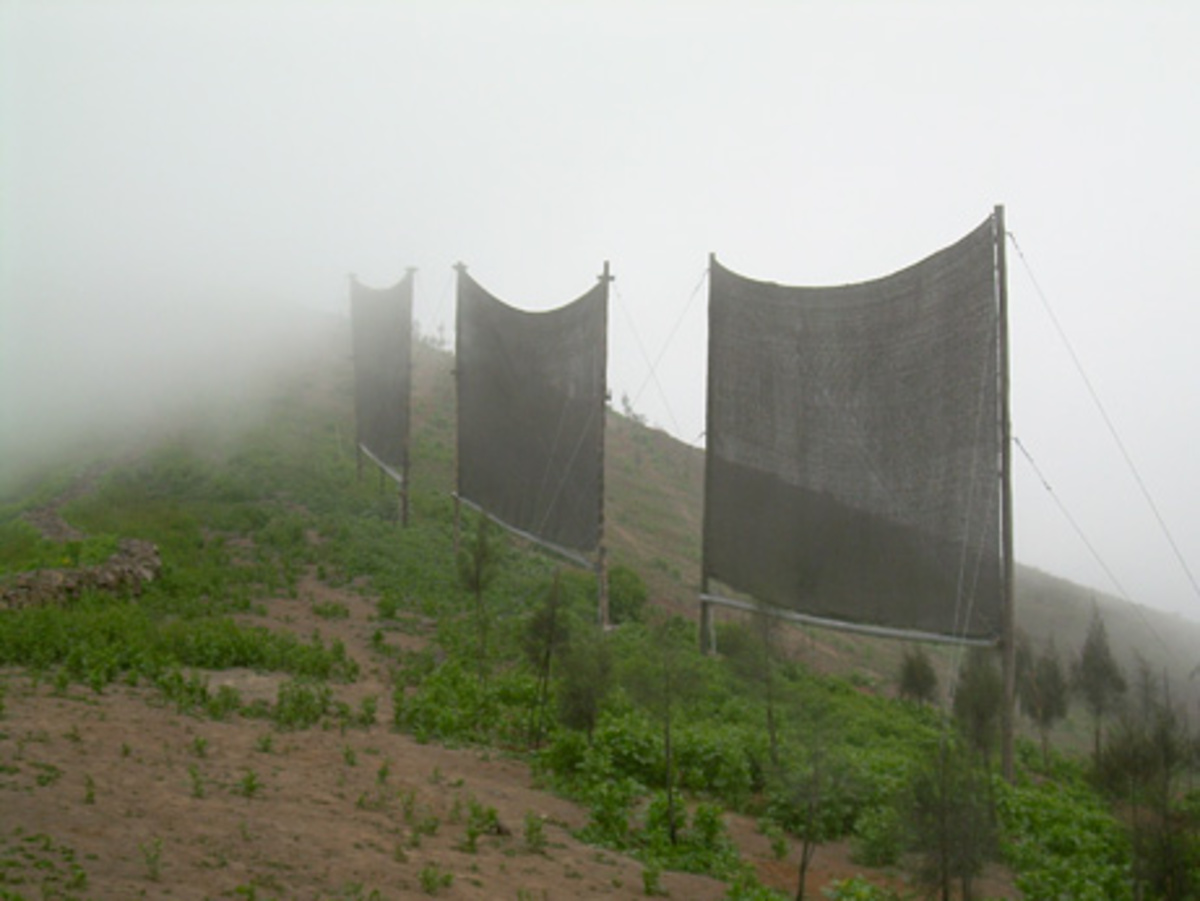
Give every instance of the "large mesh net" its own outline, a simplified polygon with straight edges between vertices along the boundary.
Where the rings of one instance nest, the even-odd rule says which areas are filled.
[[[457,294],[458,494],[508,526],[555,547],[577,552],[593,551],[599,543],[602,506],[603,434],[606,393],[607,280],[570,304],[551,311],[534,313],[518,310],[493,297],[460,268]]]
[[[904,270],[872,282],[829,288],[790,287],[743,278],[713,262],[710,274],[710,325],[704,575],[759,601],[811,617],[880,628],[988,640],[999,635],[1003,602],[1000,361],[1001,349],[993,219],[989,220],[957,243]]]
[[[351,280],[351,311],[355,382],[355,403],[358,445],[398,480],[403,477],[408,454],[413,278],[410,272],[401,282],[387,289],[374,289]]]

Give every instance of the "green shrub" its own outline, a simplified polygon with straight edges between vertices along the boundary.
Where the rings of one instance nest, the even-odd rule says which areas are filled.
[[[758,730],[722,725],[709,721],[701,723],[688,723],[678,730],[675,737],[676,764],[680,787],[719,798],[731,807],[741,808],[751,796],[757,780],[753,754],[757,752],[765,756],[765,748]]]
[[[536,699],[536,682],[530,675],[512,669],[497,673],[482,681],[471,665],[449,659],[420,682],[415,693],[407,693],[403,686],[397,686],[393,693],[395,725],[412,733],[419,739],[483,743],[489,742],[519,746],[525,741],[528,712]]]
[[[639,573],[627,566],[615,565],[608,572],[609,616],[610,621],[613,625],[628,622],[640,622],[643,618],[645,606],[648,599],[648,590]]]
[[[863,808],[855,821],[851,858],[858,864],[874,867],[890,866],[897,863],[901,854],[905,837],[903,819],[894,805],[883,805]]]
[[[720,807],[712,804],[700,804],[696,806],[689,824],[687,810],[679,804],[675,812],[675,840],[671,841],[669,802],[666,794],[661,792],[655,794],[647,808],[642,830],[634,836],[634,843],[645,859],[656,863],[667,869],[709,875],[722,879],[732,879],[742,868],[740,857],[728,834]]]
[[[319,723],[330,708],[332,695],[330,688],[326,685],[299,680],[290,680],[280,685],[274,710],[274,720],[281,728],[294,729],[304,729]]]
[[[860,876],[856,876],[832,882],[822,890],[822,894],[831,901],[901,901],[901,895],[892,889],[877,886]]]
[[[1001,780],[994,782],[998,812],[1003,829],[1002,850],[1005,858],[1016,872],[1016,884],[1026,898],[1036,901],[1065,898],[1081,901],[1120,901],[1131,897],[1129,882],[1130,857],[1128,843],[1117,821],[1103,806],[1097,796],[1081,785],[1065,782],[1011,786]]]

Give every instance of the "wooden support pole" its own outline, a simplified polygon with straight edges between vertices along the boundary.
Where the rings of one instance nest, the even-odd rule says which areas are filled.
[[[611,623],[607,554],[605,546],[601,544],[597,553],[596,566],[598,601],[598,624],[602,631],[608,629]]]
[[[598,623],[602,632],[611,625],[606,534],[605,491],[605,449],[608,394],[607,387],[607,341],[608,289],[614,278],[611,274],[609,261],[605,259],[602,271],[598,279],[604,287],[605,318],[606,322],[604,344],[599,353],[600,369],[598,374],[600,382],[600,416],[599,439],[597,451],[599,455],[599,490],[597,570],[598,596]]]
[[[456,561],[460,552],[461,536],[461,500],[457,493],[453,497],[454,504],[453,544],[455,557]]]
[[[703,654],[714,654],[716,650],[716,638],[713,614],[713,604],[709,601],[702,599],[700,603],[700,649]]]
[[[711,602],[705,599],[710,592],[707,564],[708,560],[709,522],[709,498],[712,494],[713,466],[712,462],[713,450],[709,438],[711,425],[713,421],[712,364],[712,322],[711,283],[713,271],[717,263],[715,253],[710,251],[708,269],[710,302],[709,307],[709,327],[710,333],[707,358],[707,376],[708,380],[706,404],[704,495],[704,507],[702,517],[702,547],[701,556],[699,645],[702,654],[713,654],[716,650],[716,643]]]
[[[407,370],[405,377],[408,395],[405,399],[406,411],[406,424],[404,438],[404,446],[402,452],[400,496],[400,516],[402,528],[406,528],[409,524],[410,472],[410,451],[412,420],[411,407],[412,385],[412,335],[414,283],[417,267],[407,267],[405,277],[409,288],[408,303],[409,317],[407,359]]]
[[[461,538],[461,503],[462,475],[461,456],[459,449],[462,432],[461,375],[460,359],[461,355],[462,325],[461,318],[463,279],[467,274],[467,265],[461,261],[452,266],[456,273],[455,342],[455,363],[453,372],[456,396],[456,436],[454,465],[455,469],[454,506],[454,550],[456,561],[460,550]]]
[[[362,482],[363,472],[363,453],[361,445],[362,439],[362,424],[358,420],[358,412],[356,409],[355,438],[356,462],[356,478],[358,482]],[[348,275],[350,314],[352,335],[354,331],[354,305],[355,287],[357,283],[356,276],[353,272]],[[356,362],[355,373],[357,380],[357,364]],[[356,351],[352,343],[352,354]]]
[[[1001,768],[1003,777],[1011,783],[1015,778],[1015,751],[1016,658],[1015,597],[1013,547],[1013,503],[1011,481],[1011,421],[1009,405],[1010,393],[1008,309],[1006,266],[1006,232],[1003,205],[996,205],[993,216],[995,280],[999,322],[999,380],[1001,415],[1000,425],[1002,504],[1003,609],[1002,631],[1000,647],[1002,656],[1001,666],[1004,693],[1001,717]]]

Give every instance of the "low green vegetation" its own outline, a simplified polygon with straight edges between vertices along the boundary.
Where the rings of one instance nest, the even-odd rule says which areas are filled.
[[[769,624],[754,617],[720,625],[719,657],[700,654],[693,624],[661,613],[637,569],[617,559],[610,572],[612,630],[598,629],[596,580],[528,547],[474,514],[465,515],[456,548],[445,443],[422,437],[438,477],[412,487],[410,526],[399,527],[394,495],[356,477],[345,410],[323,411],[284,397],[264,425],[226,448],[190,434],[98,479],[91,492],[62,507],[63,517],[90,537],[73,550],[42,540],[19,516],[30,504],[16,497],[0,506],[0,565],[4,572],[91,560],[122,536],[154,541],[163,555],[163,575],[136,598],[91,593],[66,605],[0,611],[0,667],[19,667],[59,691],[104,692],[116,684],[148,687],[153,697],[196,716],[258,718],[271,724],[255,747],[272,754],[280,730],[373,728],[381,718],[376,697],[350,707],[338,695],[370,663],[390,672],[390,726],[427,741],[495,749],[527,759],[544,785],[584,804],[589,816],[578,837],[640,859],[645,893],[659,894],[665,871],[709,874],[729,884],[729,898],[770,898],[728,835],[728,812],[754,817],[780,859],[799,849],[795,896],[804,897],[807,864],[822,843],[848,841],[862,867],[905,867],[932,895],[969,897],[985,861],[1005,862],[1026,899],[1183,898],[1200,888],[1200,803],[1186,778],[1195,772],[1195,741],[1186,731],[1167,737],[1162,719],[1119,720],[1115,689],[1090,706],[1097,735],[1093,760],[1067,759],[1054,749],[1049,733],[1061,717],[1059,648],[1034,653],[1022,696],[1042,742],[1022,745],[1015,784],[999,779],[996,769],[996,674],[987,654],[968,657],[953,705],[941,706],[934,668],[922,650],[905,655],[898,700],[870,689],[870,684],[823,675]],[[265,598],[302,597],[302,581],[314,577],[375,599],[369,660],[355,660],[341,643],[316,632],[305,637],[254,622]],[[389,789],[390,763],[384,758],[359,806],[375,810],[381,798],[398,799],[407,832],[395,852],[407,858],[441,823],[414,795]],[[212,689],[212,673],[233,668],[279,674],[275,700],[248,703],[228,684]],[[462,852],[475,854],[503,830],[494,811],[471,798],[460,815]],[[59,845],[36,845],[64,892],[83,876]],[[858,878],[826,887],[829,899],[894,898],[896,894]],[[216,789],[201,769],[208,743],[196,738],[186,776],[193,799]],[[302,601],[325,628],[345,628],[351,607],[343,603]],[[521,826],[525,851],[548,854],[544,821],[531,811]],[[434,896],[452,887],[453,875],[430,863],[418,871],[419,890]],[[268,791],[262,776],[248,768],[228,790],[252,802]],[[156,839],[141,847],[148,880],[162,876],[162,844]],[[1179,827],[1149,836],[1129,823],[1128,811],[1154,812],[1142,820]],[[37,844],[32,837],[5,836],[7,855]],[[397,633],[422,636],[422,649],[391,641]],[[359,755],[346,744],[343,764],[356,767]],[[1130,780],[1135,765],[1150,775]]]
[[[0,576],[34,569],[70,568],[96,565],[103,562],[117,551],[117,536],[110,534],[62,543],[44,538],[33,525],[12,515],[8,520],[0,519]]]
[[[45,898],[80,899],[88,896],[89,877],[75,850],[47,834],[27,832],[19,826],[6,833],[0,833],[0,899]]]

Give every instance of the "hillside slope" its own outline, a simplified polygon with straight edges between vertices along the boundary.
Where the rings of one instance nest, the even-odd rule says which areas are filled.
[[[606,503],[607,535],[612,561],[638,569],[649,586],[654,600],[684,615],[696,616],[700,565],[704,462],[703,451],[682,443],[666,433],[609,410],[606,439]],[[1143,659],[1155,673],[1168,672],[1172,681],[1183,687],[1200,661],[1200,622],[1136,605],[1018,563],[1016,574],[1017,624],[1036,646],[1052,637],[1064,658],[1072,658],[1083,644],[1094,608],[1104,616],[1114,654],[1130,674]],[[414,481],[431,480],[451,491],[453,475],[453,356],[424,344],[419,349],[415,374],[419,471],[413,473]],[[892,682],[902,649],[901,643],[808,629],[797,629],[814,664],[834,673],[851,673],[884,686]],[[718,618],[736,618],[738,614],[722,611]]]

